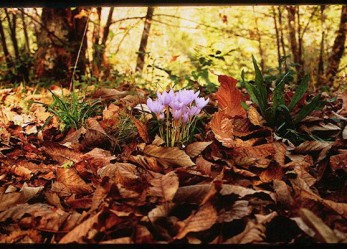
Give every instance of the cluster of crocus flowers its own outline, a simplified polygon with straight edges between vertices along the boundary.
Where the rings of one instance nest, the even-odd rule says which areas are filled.
[[[167,146],[174,146],[178,143],[183,144],[188,141],[191,132],[195,125],[197,116],[210,100],[199,97],[199,91],[195,92],[192,90],[187,90],[185,89],[174,92],[172,89],[167,92],[165,91],[161,93],[157,91],[157,98],[155,101],[148,97],[147,104],[148,108],[155,114],[160,123],[159,131],[160,135],[164,140]]]

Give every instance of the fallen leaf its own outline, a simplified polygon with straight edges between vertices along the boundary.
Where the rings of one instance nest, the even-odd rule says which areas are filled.
[[[83,222],[75,227],[75,228],[65,235],[59,242],[59,244],[71,243],[75,242],[79,243],[83,242],[83,240],[94,226],[99,223],[99,217],[101,216],[102,212],[100,211]]]
[[[188,233],[193,232],[198,232],[206,230],[210,228],[216,223],[218,216],[217,217],[217,212],[213,206],[209,203],[208,203],[203,206],[195,213],[190,216],[185,220],[181,222],[178,222],[180,228],[177,234],[174,238],[175,239],[181,239],[185,237]]]
[[[225,240],[223,244],[242,244],[259,243],[264,241],[266,228],[265,228],[263,224],[257,224],[251,221],[249,221],[246,226],[243,232],[239,233],[239,234],[234,236],[229,239]]]
[[[44,143],[44,145],[42,148],[52,159],[56,161],[60,164],[68,163],[72,161],[76,163],[77,162],[81,160],[82,154],[78,152],[61,145],[56,143],[51,143],[46,142],[48,143]]]
[[[246,112],[241,105],[241,103],[244,99],[241,92],[236,86],[237,80],[231,77],[223,75],[219,75],[218,78],[219,83],[220,81],[220,86],[216,94],[216,97],[218,101],[218,105],[220,109],[225,110],[225,114],[230,117],[240,116],[245,118],[246,116]]]
[[[212,142],[212,141],[208,142],[195,142],[190,144],[185,148],[185,152],[192,158],[194,158],[201,154],[201,152],[205,150]]]
[[[338,154],[330,157],[329,161],[332,169],[334,171],[341,169],[347,173],[347,153],[341,153],[343,154]]]
[[[202,204],[204,203],[216,193],[216,191],[214,185],[208,184],[196,184],[198,185],[193,185],[185,186],[178,188],[178,189],[175,196],[173,200],[176,203],[183,203]]]
[[[57,181],[63,184],[69,188],[72,191],[79,194],[84,194],[91,193],[94,189],[89,185],[76,173],[75,169],[71,168],[66,168],[58,167],[56,172],[57,176]]]
[[[284,207],[290,209],[294,204],[294,200],[292,197],[289,187],[285,182],[281,180],[275,179],[273,182],[273,187],[275,191],[276,195],[277,202],[281,203]]]
[[[264,118],[261,116],[254,106],[251,105],[248,110],[247,112],[248,116],[249,119],[252,124],[255,125],[259,126],[263,126],[265,122]]]
[[[240,196],[240,198],[242,198],[248,195],[253,195],[257,193],[264,193],[268,195],[274,200],[275,200],[274,194],[272,192],[264,190],[256,190],[249,188],[244,187],[236,185],[227,184],[223,184],[221,190],[218,192],[223,196],[234,194]]]
[[[179,180],[175,172],[172,171],[159,178],[155,178],[149,183],[153,186],[149,188],[149,195],[160,197],[164,199],[164,201],[171,201],[174,197],[178,189],[179,185]]]
[[[156,158],[160,164],[167,168],[170,167],[186,167],[193,166],[194,164],[191,160],[189,156],[183,151],[176,147],[160,147],[153,145],[147,145],[143,151],[145,154]]]
[[[271,159],[266,158],[275,154],[275,150],[273,146],[273,144],[267,143],[268,144],[257,145],[259,146],[245,147],[235,147],[232,153],[233,153],[233,159],[237,165],[249,165],[247,166],[253,165],[260,168],[264,168],[268,167],[269,163],[270,163]]]
[[[299,212],[300,215],[305,223],[316,232],[315,236],[321,241],[319,242],[330,243],[338,243],[339,241],[338,237],[336,237],[334,231],[331,230],[322,220],[309,210],[304,208],[301,208]]]
[[[98,174],[102,180],[106,175],[110,179],[117,184],[119,183],[120,184],[126,187],[136,186],[139,182],[139,178],[137,174],[137,168],[135,165],[128,163],[117,163],[113,164],[110,164],[98,170]]]
[[[156,158],[147,156],[138,155],[134,156],[132,154],[129,158],[129,161],[138,164],[144,168],[155,172],[162,172],[163,168],[159,166],[157,161]]]
[[[175,206],[177,204],[175,204],[171,202],[166,202],[154,208],[148,213],[148,217],[151,222],[154,223],[160,218],[165,217],[167,217],[171,211]]]
[[[132,116],[131,115],[131,119],[134,123],[136,127],[139,134],[139,135],[144,142],[147,143],[149,142],[149,137],[146,124],[137,119]]]
[[[215,137],[218,141],[222,143],[223,146],[228,148],[232,148],[234,147],[234,143],[233,126],[232,122],[226,115],[223,111],[218,111],[218,112],[214,114],[210,122],[210,126],[213,133],[214,133]]]
[[[249,215],[252,211],[252,209],[249,205],[249,202],[245,200],[239,200],[235,202],[230,210],[226,210],[224,209],[219,213],[218,222],[221,223],[228,222],[232,222],[233,220],[240,219],[244,217]]]
[[[119,91],[115,89],[104,88],[100,88],[93,92],[92,97],[96,99],[105,100],[117,100],[128,95],[128,92],[126,91]]]
[[[196,160],[196,166],[197,170],[198,170],[202,173],[209,176],[211,175],[211,168],[213,165],[213,163],[206,160],[201,156],[199,156]]]

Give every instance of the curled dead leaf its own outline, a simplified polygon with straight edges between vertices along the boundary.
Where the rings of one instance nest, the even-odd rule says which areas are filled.
[[[232,148],[234,147],[234,143],[233,126],[232,122],[226,115],[223,111],[218,111],[218,112],[214,114],[210,122],[210,126],[217,140],[222,143],[223,146],[228,148]]]
[[[145,154],[156,158],[158,162],[166,168],[171,167],[186,167],[193,166],[194,164],[191,160],[189,156],[183,151],[176,147],[160,147],[153,145],[147,145],[143,151]]]
[[[240,116],[245,118],[246,116],[246,112],[243,108],[241,104],[244,98],[243,97],[241,92],[236,86],[237,80],[231,77],[224,75],[219,75],[218,78],[219,83],[220,81],[220,86],[216,94],[216,97],[218,101],[218,105],[220,109],[225,110],[225,114],[230,117]]]
[[[164,175],[159,178],[155,178],[150,181],[150,184],[153,186],[149,188],[149,195],[160,197],[164,199],[164,201],[171,201],[174,197],[178,189],[179,185],[179,180],[175,172],[172,171]]]
[[[81,194],[91,193],[94,189],[84,181],[77,173],[74,168],[66,168],[58,167],[57,170],[57,181],[63,184],[69,188],[72,191],[76,193]]]
[[[185,152],[192,158],[196,157],[201,154],[201,152],[205,150],[212,142],[212,141],[208,142],[195,142],[190,144],[185,148]]]

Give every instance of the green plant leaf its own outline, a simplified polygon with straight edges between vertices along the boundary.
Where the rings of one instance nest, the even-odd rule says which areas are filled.
[[[260,102],[265,104],[267,101],[267,89],[265,84],[264,83],[264,79],[262,74],[257,64],[257,62],[254,56],[252,54],[252,59],[255,71],[255,84],[260,94],[261,100]],[[262,105],[261,108],[265,109],[265,105]]]
[[[297,124],[303,119],[307,116],[318,107],[322,104],[322,102],[320,98],[320,95],[316,95],[311,101],[311,102],[306,105],[297,113],[294,123],[295,125]]]
[[[289,111],[292,111],[295,106],[302,98],[307,90],[310,78],[310,76],[309,75],[305,75],[300,84],[297,88],[294,95],[291,100],[290,104],[288,106]]]

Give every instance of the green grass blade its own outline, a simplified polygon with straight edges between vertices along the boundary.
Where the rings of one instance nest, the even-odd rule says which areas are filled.
[[[302,98],[306,92],[307,91],[310,78],[310,76],[309,75],[305,75],[300,84],[297,88],[294,95],[291,100],[290,104],[288,106],[289,111],[292,111],[295,106]]]
[[[296,118],[294,122],[295,126],[297,124],[303,119],[307,116],[318,107],[319,107],[322,102],[320,99],[320,95],[316,95],[311,101],[311,102],[306,105],[297,113]]]

